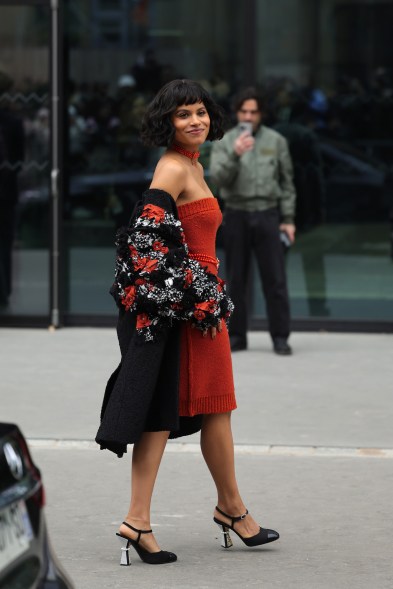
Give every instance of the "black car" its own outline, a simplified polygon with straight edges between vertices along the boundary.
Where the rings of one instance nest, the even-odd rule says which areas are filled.
[[[0,423],[0,589],[73,589],[74,586],[58,562],[49,541],[44,514],[45,494],[40,472],[33,462],[25,439],[16,424]]]

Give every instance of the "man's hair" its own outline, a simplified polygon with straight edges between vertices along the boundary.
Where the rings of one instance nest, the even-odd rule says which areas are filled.
[[[235,112],[239,111],[243,105],[245,101],[249,100],[253,100],[257,101],[258,109],[261,113],[265,108],[265,102],[263,97],[261,93],[254,87],[248,87],[239,91],[234,98],[233,103],[233,107]]]
[[[214,101],[205,89],[197,82],[185,79],[178,79],[167,83],[162,87],[149,105],[143,118],[140,137],[145,145],[155,147],[169,147],[173,142],[175,132],[175,128],[171,120],[171,116],[179,106],[199,103],[203,103],[210,117],[210,129],[206,140],[212,140],[221,139],[224,134],[224,130],[225,114],[223,109],[218,105]]]

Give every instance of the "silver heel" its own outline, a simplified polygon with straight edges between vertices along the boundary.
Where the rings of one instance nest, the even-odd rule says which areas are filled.
[[[118,539],[121,543],[121,554],[120,565],[123,566],[130,566],[131,564],[129,556],[129,550],[131,545],[129,540],[125,538],[124,538],[117,534]]]
[[[229,532],[229,528],[225,525],[217,524],[221,531],[222,536],[221,537],[221,546],[224,548],[229,548],[233,546],[233,543],[230,536]]]

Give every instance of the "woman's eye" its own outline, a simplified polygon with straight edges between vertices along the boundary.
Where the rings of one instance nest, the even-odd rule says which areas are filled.
[[[206,115],[206,110],[201,110],[203,111],[199,111],[198,114],[199,116],[203,116]]]

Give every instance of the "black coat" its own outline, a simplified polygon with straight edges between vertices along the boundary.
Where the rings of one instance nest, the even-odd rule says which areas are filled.
[[[125,299],[113,292],[118,286],[118,292],[124,292],[123,277],[117,277],[112,292],[120,307],[117,331],[121,354],[121,362],[107,383],[101,414],[101,423],[95,440],[102,449],[108,449],[121,457],[127,450],[127,445],[137,442],[144,431],[170,431],[170,437],[174,438],[194,433],[200,430],[203,416],[180,417],[178,407],[179,401],[180,337],[180,321],[163,322],[159,331],[159,337],[145,342],[136,329],[136,321],[137,311],[124,311]],[[163,191],[150,190],[145,193],[142,205],[151,205],[159,207],[178,219],[176,204],[172,197]],[[210,275],[206,278],[207,292],[200,291],[197,301],[206,300],[206,296],[217,283],[218,303],[216,313],[221,313],[221,317],[228,315],[228,309],[231,304],[214,276]],[[195,278],[202,269],[199,265],[195,266],[191,264]],[[189,305],[191,287],[186,290],[185,301]],[[171,249],[177,249],[169,247],[168,259],[175,260],[181,256],[172,256]],[[198,321],[194,319],[196,326],[205,329],[203,325],[198,326]],[[124,239],[120,250],[124,252]],[[119,269],[123,267],[120,257]],[[216,320],[211,316],[210,321]],[[127,272],[126,277],[132,274]]]
[[[135,327],[136,318],[134,313],[120,311],[117,330],[121,354],[121,362],[107,383],[101,413],[101,423],[95,440],[103,449],[109,449],[121,457],[127,450],[127,445],[137,442],[144,431],[160,431],[167,430],[171,432],[170,437],[174,438],[194,433],[200,430],[203,416],[187,417],[178,417],[178,399],[180,352],[180,323],[165,327],[158,341],[142,345],[138,342]]]

